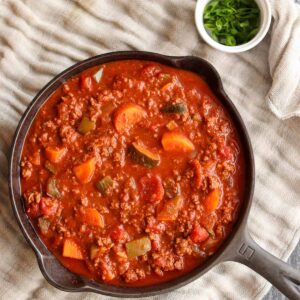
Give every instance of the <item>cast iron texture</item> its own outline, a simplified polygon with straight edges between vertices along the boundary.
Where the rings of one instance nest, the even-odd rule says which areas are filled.
[[[272,283],[287,296],[292,299],[300,299],[299,285],[300,281],[300,273],[262,249],[253,241],[248,232],[246,225],[248,215],[251,204],[254,187],[254,161],[252,149],[249,137],[242,119],[234,105],[225,92],[219,75],[213,66],[204,59],[192,56],[176,57],[167,56],[155,53],[136,51],[124,51],[122,52],[114,52],[93,57],[72,66],[58,75],[45,86],[35,97],[23,115],[20,121],[14,137],[11,152],[9,185],[12,207],[18,223],[23,234],[35,253],[42,273],[49,283],[62,290],[70,292],[79,292],[88,291],[108,295],[122,297],[138,297],[156,295],[168,292],[183,286],[198,278],[218,263],[230,260],[242,263],[254,269]],[[73,273],[64,268],[59,262],[47,249],[38,236],[26,213],[21,195],[20,172],[20,160],[25,138],[38,111],[53,92],[65,81],[88,68],[110,62],[131,59],[153,61],[177,68],[191,71],[201,76],[208,84],[229,114],[237,130],[243,149],[245,160],[245,177],[246,187],[239,215],[232,232],[228,238],[214,254],[204,264],[185,275],[168,282],[145,287],[123,287],[110,285],[93,281]]]

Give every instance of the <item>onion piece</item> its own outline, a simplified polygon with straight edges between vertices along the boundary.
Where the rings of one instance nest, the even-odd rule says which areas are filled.
[[[103,74],[103,68],[100,68],[93,76],[97,83],[99,83],[101,81]]]

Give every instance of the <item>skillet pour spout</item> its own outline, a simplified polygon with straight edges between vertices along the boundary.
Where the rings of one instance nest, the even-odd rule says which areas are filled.
[[[242,118],[232,102],[224,91],[220,76],[212,65],[204,59],[190,56],[182,57],[165,56],[160,54],[140,51],[123,51],[109,53],[93,57],[72,66],[58,75],[45,86],[35,97],[23,115],[16,130],[11,151],[9,185],[12,206],[16,219],[25,238],[36,254],[41,271],[50,284],[64,291],[75,292],[88,291],[111,296],[124,297],[131,297],[152,296],[168,292],[181,287],[199,278],[217,264],[226,261],[234,261],[245,264],[266,278],[284,294],[291,299],[300,299],[300,272],[268,253],[255,243],[249,234],[247,228],[247,219],[252,201],[255,177],[253,152],[248,134]],[[219,99],[229,115],[238,133],[243,148],[245,163],[247,171],[245,177],[246,186],[239,214],[231,233],[225,241],[211,257],[204,264],[188,273],[170,281],[149,286],[141,287],[126,287],[110,285],[93,281],[71,272],[64,268],[50,252],[39,238],[25,211],[22,197],[20,177],[20,164],[22,152],[26,136],[38,111],[54,91],[65,81],[89,68],[110,62],[133,59],[138,60],[152,61],[193,72],[203,78],[214,92],[215,96]]]

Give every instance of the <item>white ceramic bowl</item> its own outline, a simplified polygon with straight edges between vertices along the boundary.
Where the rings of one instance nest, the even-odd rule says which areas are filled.
[[[195,20],[197,28],[199,33],[206,43],[207,43],[214,48],[224,52],[231,53],[237,53],[246,51],[254,47],[261,42],[267,33],[269,29],[271,22],[271,9],[270,5],[269,0],[255,0],[260,10],[260,28],[257,34],[247,43],[236,46],[228,46],[221,44],[217,42],[209,35],[204,26],[203,19],[203,15],[205,7],[211,0],[198,0],[197,3],[195,13]]]

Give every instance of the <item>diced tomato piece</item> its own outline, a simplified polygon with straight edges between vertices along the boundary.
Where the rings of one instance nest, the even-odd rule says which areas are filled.
[[[162,200],[164,196],[164,190],[161,179],[158,175],[154,175],[148,174],[140,179],[141,191],[142,199],[145,201],[152,203],[158,202]]]
[[[200,243],[208,239],[209,235],[209,234],[206,229],[197,224],[198,225],[195,225],[190,235],[191,240],[195,243]]]
[[[93,87],[93,84],[92,77],[88,76],[84,74],[82,74],[80,78],[80,88],[84,90],[92,91]]]
[[[117,226],[112,230],[111,235],[110,233],[112,239],[117,242],[122,243],[126,242],[129,238],[128,234],[125,229],[123,225],[118,225],[120,226]]]
[[[194,173],[194,187],[199,190],[202,184],[202,180],[203,180],[201,164],[200,164],[199,160],[196,159],[191,162]]]
[[[41,215],[40,206],[38,203],[31,203],[29,207],[28,207],[26,211],[29,216],[29,217],[34,218],[36,218],[40,216]]]
[[[51,216],[55,215],[58,209],[59,203],[58,205],[58,201],[50,198],[43,197],[40,201],[39,206],[41,214],[45,216]]]
[[[151,244],[152,245],[151,249],[154,251],[159,251],[161,247],[161,240],[159,235],[154,235],[154,239],[152,239]]]

